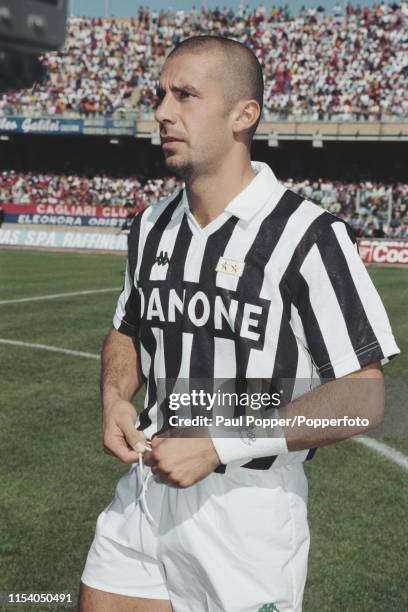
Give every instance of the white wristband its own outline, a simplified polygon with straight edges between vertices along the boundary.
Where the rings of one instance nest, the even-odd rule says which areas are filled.
[[[220,460],[224,465],[240,459],[248,461],[255,458],[285,454],[289,452],[285,438],[259,438],[248,443],[243,438],[231,437],[221,437],[218,431],[214,436],[212,431],[212,441]]]

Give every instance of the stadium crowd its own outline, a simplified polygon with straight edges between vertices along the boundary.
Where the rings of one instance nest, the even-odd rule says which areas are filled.
[[[373,237],[408,238],[408,184],[402,183],[387,184],[371,181],[363,181],[356,183],[347,183],[339,181],[320,180],[314,181],[306,180],[297,182],[292,179],[288,179],[283,181],[287,186],[306,198],[323,207],[330,212],[346,220],[351,225],[357,237]]]
[[[11,170],[0,172],[0,203],[31,204],[47,204],[123,206],[135,212],[143,209],[151,203],[169,195],[182,186],[182,182],[172,177],[167,177],[145,180],[135,177],[125,177],[119,178],[101,174],[90,178],[73,174],[60,175],[52,174],[21,173]],[[319,180],[294,181],[293,179],[282,179],[286,185],[304,197],[320,205],[330,212],[347,220],[359,236],[374,236],[383,237],[381,233],[389,237],[408,237],[408,184],[400,183],[389,185],[377,182],[344,183],[339,181]],[[389,223],[389,209],[393,215]]]
[[[137,210],[141,210],[153,202],[175,191],[178,182],[172,177],[167,177],[147,180],[143,184],[137,177],[126,177],[120,178],[109,176],[105,174],[96,175],[91,178],[74,174],[59,175],[44,173],[40,174],[29,172],[25,174],[11,170],[0,172],[0,203],[33,204],[45,204],[54,205],[59,204],[74,205],[131,206]]]
[[[11,114],[54,115],[71,113],[112,115],[125,111],[151,112],[157,100],[155,94],[159,69],[165,55],[178,41],[193,35],[211,34],[232,37],[249,46],[254,50],[263,66],[265,78],[265,114],[285,118],[289,116],[317,119],[373,119],[408,116],[408,63],[408,1],[375,4],[371,7],[337,5],[331,15],[322,8],[302,8],[298,14],[291,15],[287,6],[266,8],[262,5],[253,10],[246,6],[209,10],[163,10],[159,12],[140,6],[137,17],[126,19],[113,19],[72,17],[69,22],[65,53],[48,53],[43,59],[48,70],[46,81],[33,90],[6,94],[0,101],[0,114]]]

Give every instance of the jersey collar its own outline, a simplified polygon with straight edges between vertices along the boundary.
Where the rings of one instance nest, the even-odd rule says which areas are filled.
[[[227,205],[222,214],[226,213],[236,217],[245,221],[249,221],[262,209],[266,202],[272,200],[273,205],[277,203],[282,195],[283,186],[280,184],[272,170],[265,162],[251,161],[251,165],[256,175],[246,187]],[[186,212],[190,212],[188,201],[185,188],[183,191],[183,195],[180,203],[175,212],[176,215]]]
[[[252,161],[251,164],[252,168],[257,174],[252,180],[225,208],[225,212],[244,220],[248,221],[256,215],[271,198],[275,200],[275,204],[279,200],[282,194],[282,188],[271,168],[266,163],[262,162]]]

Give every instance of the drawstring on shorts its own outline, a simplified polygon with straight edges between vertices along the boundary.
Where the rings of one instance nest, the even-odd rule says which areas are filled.
[[[151,451],[152,449],[149,441],[144,442],[137,442],[134,448],[139,454],[138,464],[141,482],[141,489],[136,499],[136,504],[141,502],[145,514],[148,521],[154,526],[158,526],[150,511],[147,504],[146,498],[146,494],[149,482],[152,476],[152,472],[149,468],[145,469],[145,466],[143,460],[143,453],[147,450]]]

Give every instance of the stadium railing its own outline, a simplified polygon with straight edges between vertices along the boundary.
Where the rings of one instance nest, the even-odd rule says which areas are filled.
[[[385,124],[395,124],[400,123],[408,125],[408,117],[381,114],[377,117],[371,116],[361,116],[361,114],[345,113],[325,113],[319,116],[318,113],[308,114],[291,114],[284,112],[269,113],[264,112],[262,117],[261,124],[267,122],[284,121],[303,124],[301,123],[314,122],[318,123],[331,122],[335,123],[345,121],[353,123],[370,124],[384,123]],[[43,118],[47,118],[54,117],[80,119],[85,117],[99,119],[111,118],[118,119],[135,120],[154,121],[154,111],[146,112],[142,110],[130,110],[120,108],[109,114],[101,114],[92,112],[66,111],[61,114],[49,114],[37,111],[32,107],[14,107],[10,105],[6,111],[0,108],[0,117],[15,116]]]

